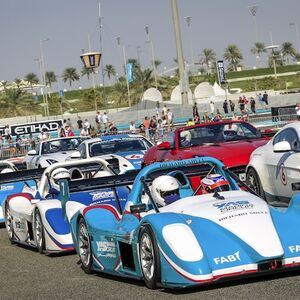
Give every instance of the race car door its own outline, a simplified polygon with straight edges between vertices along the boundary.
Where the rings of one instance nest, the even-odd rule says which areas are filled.
[[[282,201],[283,200],[289,201],[292,195],[298,191],[292,191],[292,183],[300,182],[300,143],[298,135],[296,131],[292,128],[287,128],[282,131],[274,138],[272,147],[277,143],[283,141],[287,141],[291,147],[291,151],[285,152],[276,152],[268,153],[266,160],[271,183],[273,181],[274,187],[275,195],[279,197]]]

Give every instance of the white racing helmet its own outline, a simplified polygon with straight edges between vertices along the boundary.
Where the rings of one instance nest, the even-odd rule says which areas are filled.
[[[71,178],[70,174],[68,170],[64,168],[58,168],[54,170],[53,171],[50,178],[50,183],[51,187],[58,189],[59,189],[59,186],[58,181],[61,179],[69,179]]]
[[[224,127],[223,132],[224,138],[231,138],[236,136],[237,134],[237,129],[238,129],[236,124],[226,124]]]
[[[15,171],[10,168],[5,168],[3,169],[2,169],[0,173],[2,174],[14,172]]]
[[[190,144],[192,136],[191,135],[190,131],[186,130],[185,130],[181,132],[180,131],[180,136],[181,144],[184,146],[188,146]]]
[[[172,203],[176,201],[180,198],[179,189],[179,185],[178,181],[174,177],[167,175],[163,175],[158,177],[153,181],[151,188],[151,194],[154,200],[158,206],[164,206]]]

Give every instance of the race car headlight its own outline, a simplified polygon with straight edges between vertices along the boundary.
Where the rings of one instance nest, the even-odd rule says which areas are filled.
[[[165,226],[162,231],[163,236],[166,242],[171,249],[178,258],[184,261],[193,262],[201,260],[203,257],[203,253],[201,248],[195,236],[189,226],[179,223],[177,224],[173,224]]]
[[[47,159],[46,162],[50,165],[51,165],[58,162],[59,161],[57,161],[53,159]]]

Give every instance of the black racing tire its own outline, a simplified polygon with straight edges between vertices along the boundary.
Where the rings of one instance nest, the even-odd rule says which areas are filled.
[[[5,217],[5,224],[7,231],[9,240],[11,244],[14,244],[15,242],[15,235],[13,227],[13,217],[10,212],[9,204],[6,201],[5,208],[5,214],[4,219]]]
[[[45,253],[46,246],[45,237],[45,231],[41,216],[41,215],[38,209],[36,208],[34,212],[34,221],[33,219],[34,225],[33,224],[34,232],[34,237],[36,244],[38,252],[41,254]]]
[[[139,235],[139,259],[140,265],[144,280],[146,286],[151,289],[156,289],[158,284],[161,282],[161,270],[159,250],[153,231],[151,227],[147,225],[142,228]]]
[[[93,269],[92,268],[93,263],[92,250],[91,243],[91,239],[88,233],[87,226],[85,221],[84,218],[80,218],[78,225],[77,239],[78,241],[78,253],[80,260],[82,269],[83,269],[85,273],[90,274],[94,273]]]
[[[256,171],[252,168],[250,168],[247,173],[246,176],[246,184],[252,189],[262,198],[265,200],[265,194],[259,177]]]

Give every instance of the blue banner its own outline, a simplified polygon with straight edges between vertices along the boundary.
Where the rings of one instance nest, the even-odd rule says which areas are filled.
[[[127,69],[127,79],[130,84],[133,80],[133,64],[131,63],[127,63],[126,67]]]

